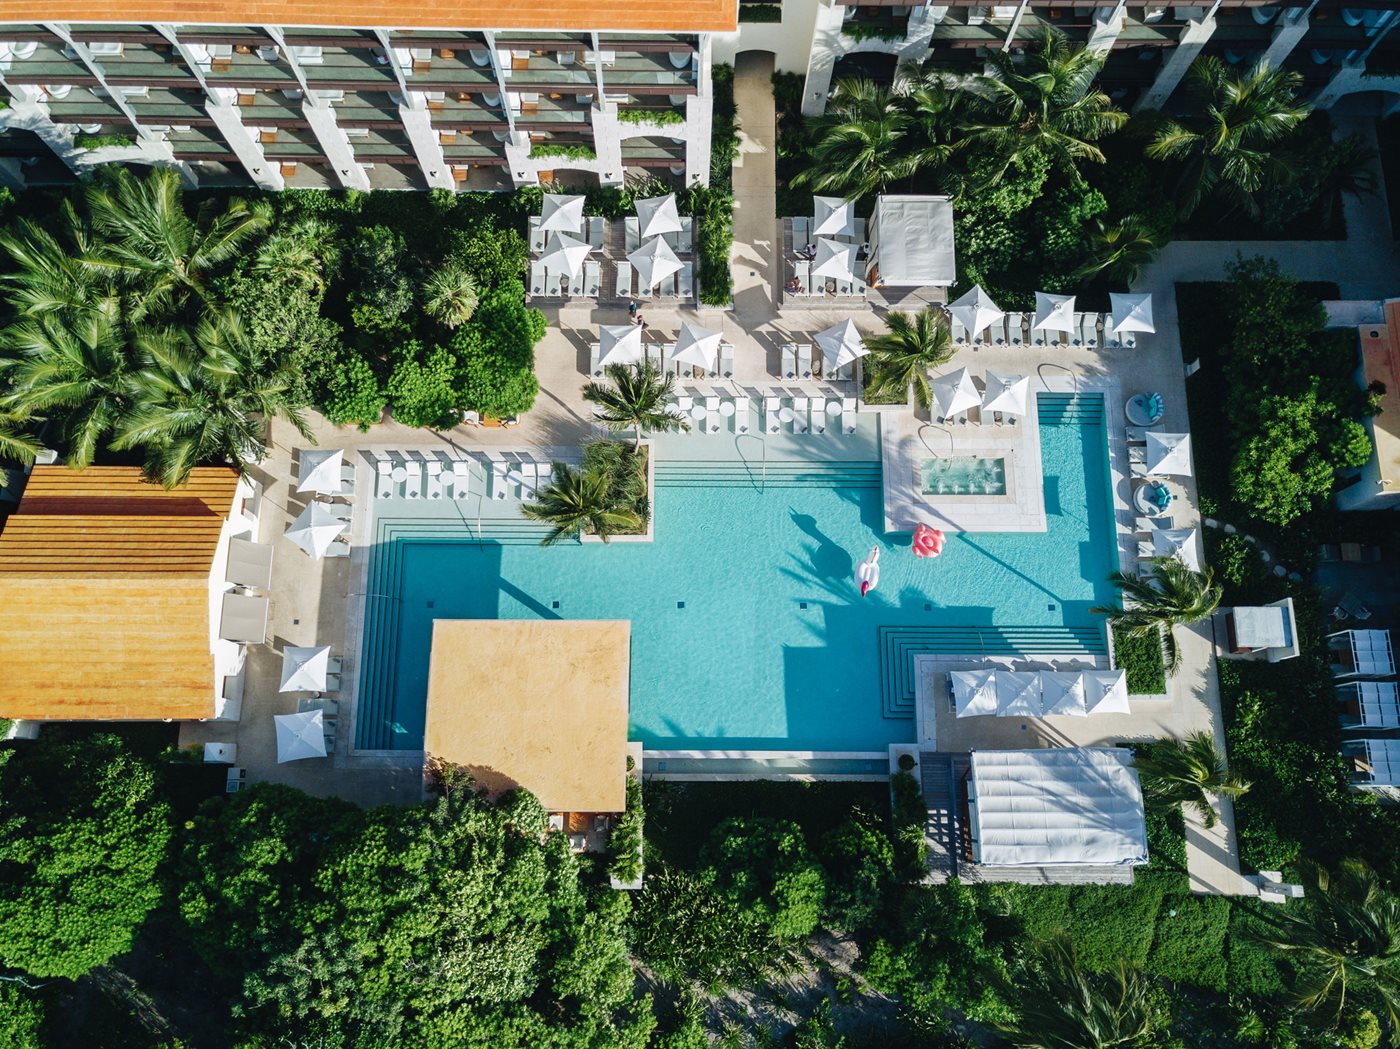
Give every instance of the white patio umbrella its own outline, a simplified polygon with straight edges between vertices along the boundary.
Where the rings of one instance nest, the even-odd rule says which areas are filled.
[[[1041,679],[1043,712],[1045,716],[1072,716],[1081,717],[1087,715],[1085,691],[1082,674],[1070,672],[1041,672]]]
[[[1191,445],[1189,434],[1148,432],[1146,436],[1145,469],[1148,474],[1179,476],[1192,476]]]
[[[943,416],[948,417],[980,405],[983,401],[968,370],[965,366],[952,374],[935,378],[930,385],[931,390]]]
[[[995,678],[998,704],[997,715],[1004,717],[1040,717],[1042,712],[1040,676],[1034,672],[1018,672],[996,671]]]
[[[298,492],[313,492],[321,494],[337,494],[342,490],[343,484],[341,474],[344,461],[342,449],[325,449],[323,450],[304,450],[299,454],[298,469]]]
[[[600,354],[599,361],[600,367],[612,364],[632,364],[641,361],[644,356],[642,329],[637,324],[627,325],[602,325],[599,329]]]
[[[950,675],[955,701],[956,717],[997,715],[998,703],[994,672],[990,670],[973,671],[951,671]]]
[[[817,249],[811,272],[814,277],[828,277],[838,280],[852,281],[856,279],[855,269],[857,250],[857,245],[822,238],[817,241]]]
[[[324,725],[320,708],[302,713],[274,716],[277,746],[277,763],[327,756],[324,733]]]
[[[1151,333],[1155,332],[1150,294],[1110,293],[1112,317],[1116,319],[1112,332],[1138,332]]]
[[[1103,671],[1096,670],[1084,672],[1086,711],[1091,715],[1110,713],[1130,713],[1125,669]]]
[[[329,657],[331,652],[330,646],[314,647],[288,646],[283,652],[283,659],[280,692],[301,691],[321,691],[326,689]]]
[[[539,228],[543,231],[576,234],[582,230],[585,196],[579,195],[544,194],[543,199],[542,216]]]
[[[666,233],[679,232],[683,229],[673,193],[660,197],[635,200],[635,208],[639,223],[640,236],[644,238],[659,236]]]
[[[628,259],[638,276],[639,287],[651,289],[662,280],[680,271],[684,267],[668,243],[658,236],[647,241],[639,248],[628,255]]]
[[[853,235],[855,231],[855,218],[853,204],[839,197],[814,196],[814,214],[811,229],[812,237],[832,237]]]
[[[552,233],[546,245],[546,249],[539,261],[548,270],[573,277],[577,276],[591,250],[590,245],[586,242],[564,233]]]
[[[986,375],[986,388],[982,401],[983,411],[995,411],[1010,415],[1021,416],[1025,414],[1029,389],[1029,378],[1024,376],[1004,375],[988,371]]]
[[[320,501],[311,501],[284,534],[306,553],[316,559],[324,557],[334,540],[344,532],[347,522],[343,519],[334,515],[327,504]]]
[[[678,336],[672,360],[678,363],[688,364],[713,371],[722,336],[721,332],[708,330],[688,321],[683,321]]]
[[[1036,291],[1036,307],[1034,329],[1069,333],[1075,330],[1074,314],[1075,310],[1075,296],[1055,295]]]
[[[868,352],[863,337],[852,320],[847,319],[816,334],[814,340],[822,350],[825,372],[829,374],[863,356]]]
[[[948,306],[949,312],[971,333],[980,332],[1003,319],[1005,314],[990,298],[980,286],[974,286],[970,291]]]
[[[1152,532],[1155,555],[1166,557],[1175,556],[1188,568],[1194,571],[1201,571],[1201,564],[1198,552],[1197,530],[1193,528],[1158,529]]]

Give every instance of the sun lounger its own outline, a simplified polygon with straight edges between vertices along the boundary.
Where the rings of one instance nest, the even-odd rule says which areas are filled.
[[[544,267],[538,262],[532,262],[530,267],[531,281],[531,294],[534,296],[544,296],[546,293],[546,273]]]
[[[1060,332],[1050,332],[1043,329],[1032,329],[1031,334],[1032,344],[1038,346],[1045,346],[1053,343],[1058,344]]]
[[[1107,313],[1104,316],[1104,330],[1103,343],[1105,347],[1118,347],[1122,346],[1122,336],[1112,331],[1115,321],[1111,314]]]
[[[691,262],[683,262],[679,278],[680,284],[679,295],[682,300],[688,301],[694,299],[694,268]]]
[[[857,406],[855,397],[846,396],[842,398],[842,407],[841,422],[843,434],[854,434],[857,426]]]
[[[1098,348],[1098,333],[1097,328],[1099,315],[1095,313],[1087,313],[1082,316],[1081,333],[1081,345],[1087,348]]]
[[[580,271],[569,278],[568,294],[572,297],[582,297],[585,292],[585,278],[586,270],[580,267]]]
[[[1138,333],[1134,332],[1125,332],[1120,335],[1121,345],[1127,348],[1136,348]]]
[[[530,252],[538,254],[545,250],[547,238],[547,233],[540,228],[542,220],[541,216],[530,216],[528,219]]]
[[[386,458],[377,462],[376,467],[377,481],[376,494],[378,498],[388,498],[394,495],[394,482],[392,478],[392,465]]]
[[[426,493],[428,499],[442,499],[443,493],[442,464],[434,459],[426,464]]]
[[[812,287],[811,266],[810,262],[799,261],[794,264],[794,274],[799,284],[798,295],[807,296],[813,294]]]
[[[329,557],[348,557],[351,552],[351,547],[348,540],[342,541],[342,537],[338,537],[327,549],[324,556]]]
[[[599,295],[601,284],[601,268],[599,263],[592,261],[587,261],[583,268],[585,289],[584,294],[588,297],[596,299]]]
[[[684,420],[688,426],[693,422],[692,412],[694,405],[693,397],[687,394],[683,394],[676,397],[673,403],[673,413]]]
[[[796,345],[790,344],[783,344],[780,350],[781,358],[781,364],[780,373],[782,378],[789,379],[795,378],[797,365]]]
[[[866,222],[865,218],[856,217],[854,221],[854,234],[848,239],[857,244],[862,244],[865,242]]]
[[[1133,477],[1147,477],[1147,471],[1145,462],[1139,461],[1130,461],[1130,472]]]
[[[677,250],[679,254],[690,254],[693,250],[693,219],[689,216],[683,216],[680,220],[682,224],[682,229],[678,235],[678,245]]]
[[[765,428],[768,433],[780,433],[782,424],[780,418],[781,404],[781,397],[770,395],[764,398],[764,420]]]
[[[636,251],[640,246],[640,230],[638,217],[634,216],[624,217],[625,237],[625,247],[627,254]]]
[[[405,497],[409,499],[421,498],[423,493],[422,476],[422,463],[416,460],[409,460],[404,464],[407,474],[405,485]]]
[[[1024,344],[1023,315],[1019,313],[1010,313],[1005,318],[1008,346],[1020,346]]]
[[[616,293],[618,298],[630,298],[632,294],[632,267],[628,261],[618,261],[616,265]]]
[[[794,414],[793,425],[793,432],[797,434],[804,434],[808,432],[809,425],[808,420],[808,399],[804,396],[795,396],[792,400],[792,410]]]
[[[706,420],[705,425],[707,433],[717,433],[721,430],[722,417],[720,411],[721,398],[715,394],[705,397],[706,413]]]
[[[811,416],[810,429],[815,434],[821,434],[825,432],[826,426],[826,399],[821,396],[813,396],[810,410]]]
[[[725,378],[732,378],[734,371],[734,348],[732,344],[721,341],[719,349],[719,373]]]
[[[791,218],[792,232],[792,245],[794,250],[800,249],[809,243],[809,219],[805,215]]]
[[[606,219],[600,216],[591,216],[586,218],[587,239],[593,251],[602,251],[604,247],[604,241],[606,225]]]
[[[471,465],[469,460],[460,459],[453,462],[452,475],[453,496],[457,499],[467,498],[470,492]]]
[[[536,461],[534,467],[535,480],[537,488],[543,488],[549,485],[553,482],[553,463]]]
[[[854,293],[852,283],[848,281],[838,279],[836,283],[836,295],[843,296],[849,297]]]
[[[589,374],[595,377],[601,377],[604,372],[600,363],[601,348],[599,342],[594,342],[590,344],[590,353]]]
[[[968,344],[969,338],[965,327],[958,319],[950,317],[950,332],[952,340],[956,345],[963,346]]]
[[[746,393],[735,400],[735,413],[733,418],[734,430],[738,435],[750,432],[750,400]]]
[[[493,461],[492,466],[492,497],[499,500],[505,500],[510,493],[509,465],[502,461]]]
[[[798,375],[804,379],[812,379],[814,368],[812,344],[796,344]]]

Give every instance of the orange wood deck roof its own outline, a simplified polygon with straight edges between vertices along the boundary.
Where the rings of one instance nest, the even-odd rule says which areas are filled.
[[[180,719],[212,716],[215,684],[210,646],[209,579],[223,523],[232,506],[238,475],[229,468],[196,469],[188,486],[171,492],[145,481],[137,468],[95,467],[81,472],[62,467],[36,467],[20,504],[0,536],[0,717],[46,719]]]
[[[377,0],[288,0],[278,3],[265,0],[56,0],[37,5],[33,0],[0,0],[0,22],[59,22],[139,24],[259,25],[347,28],[530,30],[554,31],[731,32],[737,28],[737,0],[592,0],[579,4],[525,0],[475,0],[469,3],[440,0],[416,0],[394,5]]]

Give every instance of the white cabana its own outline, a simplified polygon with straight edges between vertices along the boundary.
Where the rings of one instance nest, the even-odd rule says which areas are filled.
[[[605,366],[612,364],[633,364],[642,360],[644,356],[643,334],[639,325],[629,324],[627,325],[604,325],[599,327],[599,341],[600,347],[599,366]]]
[[[539,227],[542,231],[577,234],[582,230],[585,199],[584,195],[543,194],[542,215]]]
[[[1126,714],[1130,712],[1125,669],[1114,670],[1091,670],[1083,673],[1085,696],[1086,712],[1091,715],[1115,713]]]
[[[680,271],[684,267],[668,243],[660,237],[654,237],[629,254],[628,259],[637,274],[639,287],[646,289],[651,289],[662,280]]]
[[[680,232],[683,227],[678,211],[674,194],[668,194],[661,197],[639,199],[634,204],[639,223],[639,233],[642,238],[655,237],[668,233]]]
[[[1335,690],[1338,699],[1345,703],[1348,709],[1344,717],[1356,726],[1383,729],[1400,728],[1400,686],[1395,682],[1371,681],[1355,681],[1338,685]]]
[[[855,232],[854,204],[839,197],[813,196],[814,214],[811,226],[811,236],[816,237],[831,237],[852,236]]]
[[[1083,673],[1042,671],[1040,675],[1042,692],[1042,707],[1044,716],[1071,716],[1082,717],[1088,714]]]
[[[853,281],[858,279],[855,272],[857,249],[855,245],[823,238],[817,241],[816,255],[811,269],[812,277],[826,277],[841,281]]]
[[[937,377],[930,382],[930,388],[942,416],[948,417],[981,405],[982,399],[968,370],[964,367],[949,375]]]
[[[283,650],[283,662],[279,692],[299,691],[323,691],[326,687],[331,648],[327,646],[315,647],[289,646]]]
[[[1005,314],[978,284],[948,307],[950,314],[964,326],[969,333],[975,334],[983,331],[1004,318]]]
[[[955,703],[956,717],[993,716],[999,712],[994,670],[977,670],[973,671],[953,671],[949,674]]]
[[[1193,528],[1155,529],[1152,534],[1153,547],[1155,555],[1161,557],[1177,557],[1186,567],[1195,571],[1201,571],[1200,546],[1197,530]]]
[[[1009,415],[1020,416],[1025,415],[1029,390],[1029,378],[1024,376],[1010,375],[988,372],[986,376],[986,387],[981,404],[983,411],[994,411]]]
[[[1328,635],[1328,644],[1335,661],[1340,658],[1341,674],[1345,676],[1388,677],[1394,675],[1396,671],[1389,630],[1363,630],[1353,629]]]
[[[948,286],[954,283],[956,276],[952,204],[947,196],[915,195],[880,195],[877,199],[869,225],[869,253],[865,262],[867,283],[875,286],[910,287]]]
[[[689,321],[682,321],[674,351],[671,356],[672,361],[714,371],[722,336],[721,332],[708,330]]]
[[[1155,329],[1153,318],[1151,294],[1110,293],[1111,313],[1115,322],[1112,331],[1116,333],[1130,332],[1154,333]]]
[[[322,711],[317,709],[301,713],[274,716],[278,763],[314,758],[327,757]]]
[[[1189,434],[1148,432],[1146,436],[1145,469],[1148,475],[1192,476],[1191,442]]]
[[[566,274],[572,278],[578,275],[591,249],[587,242],[565,233],[552,233],[539,262],[546,270]]]
[[[1071,333],[1077,330],[1075,322],[1075,295],[1058,295],[1040,292],[1036,292],[1036,308],[1033,329],[1038,330]]]
[[[994,676],[997,695],[997,715],[1003,717],[1040,717],[1042,713],[1042,697],[1039,673],[1033,672],[995,671]]]
[[[828,375],[865,355],[867,351],[863,337],[852,320],[848,319],[815,334],[814,340],[822,350],[825,373]]]
[[[1119,748],[1078,748],[1048,747],[1028,750],[972,751],[968,797],[974,861],[991,866],[1139,865],[1148,860],[1143,794],[1130,750]]]
[[[311,492],[330,495],[340,494],[344,487],[342,472],[344,464],[343,449],[308,450],[301,450],[298,459],[298,492]]]
[[[301,513],[287,530],[284,535],[312,557],[318,559],[324,557],[337,537],[343,533],[348,522],[344,519],[333,514],[328,504],[313,500]]]

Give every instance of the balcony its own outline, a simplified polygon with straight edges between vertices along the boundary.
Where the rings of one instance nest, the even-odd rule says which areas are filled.
[[[450,130],[440,130],[439,139],[444,156],[448,162],[453,164],[490,162],[495,161],[504,162],[505,156],[504,144],[489,133],[472,134],[455,132]]]
[[[565,128],[590,124],[591,119],[592,97],[587,95],[588,102],[584,103],[578,100],[584,96],[513,91],[508,93],[510,103],[517,125],[526,127],[537,126],[556,126]]]
[[[436,50],[429,48],[395,49],[403,52],[399,56],[407,85],[413,90],[445,90],[455,88],[484,89],[498,86],[490,51],[483,46],[469,48]]]
[[[909,19],[908,7],[863,7],[849,8],[842,29],[842,35],[847,39],[859,43],[871,42],[900,43],[908,37]]]
[[[257,127],[248,122],[250,131],[255,134],[267,160],[273,164],[291,160],[323,160],[323,151],[313,132],[305,128],[292,129],[280,128],[266,129]]]
[[[498,92],[471,93],[446,93],[443,99],[429,99],[427,103],[434,126],[464,129],[470,128],[507,129],[503,102]]]
[[[581,49],[573,51],[546,51],[498,48],[497,59],[507,86],[515,89],[552,88],[596,89],[595,67],[586,57],[592,53]]]
[[[403,130],[380,129],[376,130],[360,129],[346,129],[357,160],[363,163],[396,163],[408,161],[416,162],[416,153]]]
[[[625,91],[631,94],[672,94],[677,95],[694,94],[696,90],[694,54],[686,49],[673,52],[647,52],[631,51],[603,52],[603,69],[604,89],[610,94],[616,91]]]
[[[345,48],[302,45],[289,46],[290,51],[310,86],[316,88],[378,90],[389,91],[397,88],[398,82],[387,59],[368,48]]]
[[[341,127],[373,127],[386,124],[399,125],[401,121],[398,103],[393,93],[377,91],[352,91],[343,93],[340,99],[328,99],[336,114],[337,122]]]
[[[261,88],[274,87],[299,88],[300,84],[278,49],[270,44],[255,48],[249,44],[233,45],[228,54],[216,57],[205,75],[212,86]]]
[[[142,124],[186,125],[193,123],[213,123],[206,110],[206,95],[200,88],[190,89],[152,89],[145,96],[128,98],[128,104]]]
[[[95,41],[90,44],[94,60],[110,84],[118,85],[176,87],[183,86],[198,87],[198,82],[189,68],[169,44],[124,43],[108,41]]]
[[[62,44],[31,40],[11,42],[7,58],[0,58],[0,66],[8,83],[28,85],[96,83],[96,79],[82,62],[74,55],[67,53]]]

